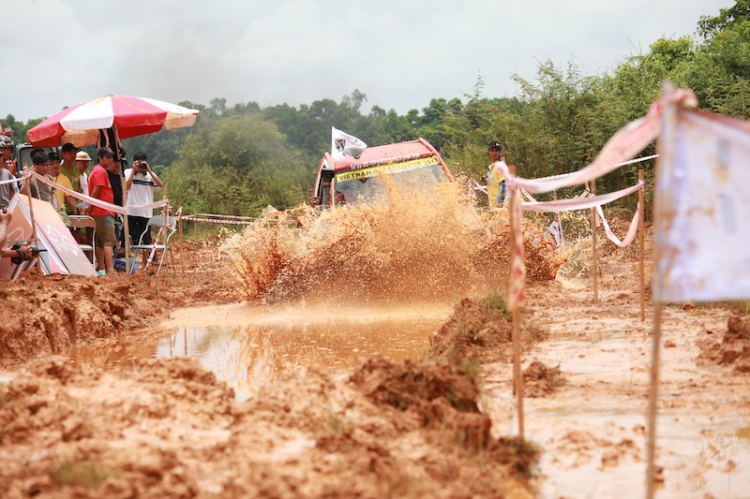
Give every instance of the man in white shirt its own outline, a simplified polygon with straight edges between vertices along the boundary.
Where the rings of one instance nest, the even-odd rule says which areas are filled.
[[[147,161],[147,155],[143,152],[137,152],[133,157],[133,168],[125,170],[127,195],[128,223],[131,236],[135,244],[151,244],[151,236],[147,228],[148,222],[153,215],[153,208],[136,208],[132,206],[145,205],[153,203],[153,194],[157,187],[162,188],[163,184],[156,174],[152,171]],[[147,253],[143,253],[144,261]]]

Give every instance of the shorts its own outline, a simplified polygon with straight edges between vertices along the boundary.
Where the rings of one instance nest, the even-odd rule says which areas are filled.
[[[101,216],[94,216],[96,227],[96,245],[102,247],[114,247],[117,245],[114,226],[114,217],[110,215],[105,215]]]
[[[152,242],[150,231],[147,225],[150,219],[145,217],[135,216],[128,215],[129,233],[134,244],[150,245]]]

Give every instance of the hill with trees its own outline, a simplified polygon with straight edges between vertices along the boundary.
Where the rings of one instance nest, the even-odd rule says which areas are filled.
[[[432,99],[427,107],[402,114],[373,105],[366,111],[367,96],[357,89],[337,102],[327,98],[297,107],[283,104],[263,108],[255,102],[228,105],[225,98],[214,98],[207,106],[187,101],[179,104],[201,110],[195,127],[126,139],[125,143],[129,155],[139,150],[147,151],[151,164],[164,175],[171,199],[181,198],[187,212],[204,211],[233,215],[256,215],[267,203],[283,209],[306,200],[318,162],[330,145],[331,125],[375,145],[424,137],[440,151],[453,172],[479,176],[486,166],[486,143],[497,138],[503,145],[506,162],[516,164],[521,176],[538,177],[577,170],[592,161],[607,140],[623,125],[646,114],[650,104],[657,100],[663,80],[669,79],[675,86],[694,89],[702,109],[747,119],[750,91],[750,0],[737,0],[734,6],[698,19],[695,36],[658,39],[645,54],[626,57],[610,72],[592,76],[582,75],[576,64],[556,65],[549,61],[540,63],[535,81],[513,77],[520,91],[512,98],[500,98],[484,95],[482,78],[463,99]],[[635,182],[638,166],[618,170],[602,180],[601,191],[617,190]],[[16,141],[42,119],[21,123],[10,114],[1,122],[14,128]],[[653,163],[645,165],[647,179],[653,175]],[[654,152],[653,146],[643,154]]]

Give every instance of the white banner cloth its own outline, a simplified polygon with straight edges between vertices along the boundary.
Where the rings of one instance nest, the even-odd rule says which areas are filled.
[[[737,300],[750,298],[750,169],[750,126],[747,121],[670,106],[665,106],[663,128],[660,141],[661,157],[657,165],[655,189],[655,229],[654,238],[656,263],[653,284],[653,299],[662,302]]]

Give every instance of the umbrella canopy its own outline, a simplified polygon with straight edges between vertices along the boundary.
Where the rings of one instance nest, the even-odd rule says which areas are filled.
[[[108,95],[95,100],[69,107],[42,122],[28,131],[27,136],[28,143],[41,147],[53,147],[69,141],[78,147],[96,144],[99,130],[115,126],[121,139],[160,131],[163,127],[167,130],[192,126],[195,122],[198,111],[173,104],[153,99],[127,96]]]

